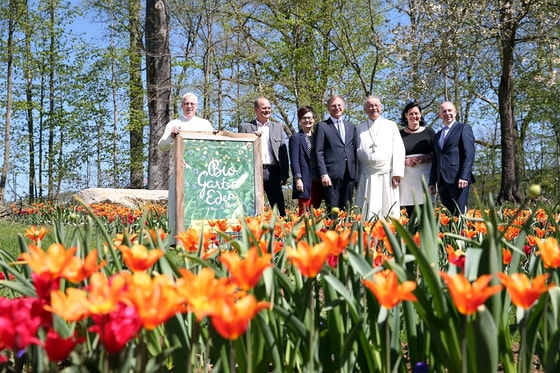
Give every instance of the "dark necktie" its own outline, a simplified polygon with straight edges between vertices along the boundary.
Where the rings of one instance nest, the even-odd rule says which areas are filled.
[[[337,125],[340,136],[344,144],[345,140],[345,131],[344,124],[341,118],[337,121]]]
[[[440,135],[439,142],[440,148],[444,148],[443,147],[445,141],[445,138],[449,129],[449,127],[448,126],[444,126],[442,130]]]

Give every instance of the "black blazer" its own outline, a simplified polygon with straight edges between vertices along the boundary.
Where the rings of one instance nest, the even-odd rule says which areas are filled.
[[[345,126],[345,142],[343,142],[335,125],[329,116],[329,118],[317,124],[314,140],[313,150],[317,165],[319,177],[328,174],[331,179],[343,179],[345,172],[347,166],[350,179],[356,180],[356,149],[355,142],[356,128],[351,122],[343,121]]]
[[[293,185],[292,199],[303,198],[311,198],[312,168],[311,155],[308,149],[304,133],[301,131],[292,135],[289,140],[289,152],[290,164],[294,181]],[[297,191],[295,179],[301,178],[304,186],[303,192]]]
[[[442,129],[435,135],[433,145],[433,159],[431,169],[429,185],[435,185],[440,181],[440,176],[446,184],[456,184],[459,179],[467,180],[470,184],[476,182],[472,173],[475,152],[474,143],[474,136],[471,126],[459,122],[455,122],[447,134],[443,148],[440,148],[439,141],[442,131]]]

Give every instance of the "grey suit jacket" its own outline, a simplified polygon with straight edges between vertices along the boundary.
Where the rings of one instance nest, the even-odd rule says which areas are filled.
[[[282,125],[280,123],[269,121],[269,136],[272,149],[276,162],[280,167],[282,179],[289,179],[289,161],[286,142],[284,140],[284,133]],[[242,123],[239,132],[242,133],[254,133],[258,131],[256,118],[254,121]]]

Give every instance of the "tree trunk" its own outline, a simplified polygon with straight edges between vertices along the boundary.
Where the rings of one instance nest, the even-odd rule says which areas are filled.
[[[33,64],[32,60],[33,56],[31,47],[32,31],[31,21],[29,20],[28,5],[26,1],[25,8],[26,19],[25,24],[25,67],[26,83],[25,90],[26,94],[27,110],[28,140],[29,164],[29,170],[28,197],[32,202],[37,196],[37,186],[35,160],[36,153],[35,149],[34,134],[33,103]]]
[[[147,92],[149,115],[150,134],[148,166],[148,189],[167,189],[169,185],[170,169],[170,152],[160,152],[157,148],[157,144],[163,133],[166,125],[172,117],[171,94],[171,77],[168,9],[166,0],[146,0],[146,18],[145,31]]]
[[[144,169],[144,144],[143,140],[144,120],[143,100],[144,94],[142,78],[142,32],[140,23],[141,15],[141,9],[140,0],[129,0],[129,87],[130,109],[130,128],[129,132],[130,144],[130,187],[138,189],[143,187]]]
[[[513,63],[517,23],[512,19],[511,12],[511,5],[507,1],[501,9],[501,23],[504,29],[502,33],[500,42],[502,61],[502,74],[500,80],[498,91],[499,110],[501,129],[502,159],[502,167],[501,188],[497,200],[500,204],[507,201],[512,202],[521,202],[521,197],[519,191],[519,177],[517,153],[517,132],[514,120],[514,111],[512,102],[513,84]]]
[[[3,205],[5,201],[5,192],[9,167],[10,167],[10,138],[11,124],[12,102],[13,63],[13,37],[15,30],[17,5],[15,0],[11,0],[9,4],[8,36],[7,45],[7,89],[6,112],[4,148],[4,159],[2,171],[0,178],[0,205]]]
[[[47,66],[48,70],[48,88],[49,92],[48,99],[49,103],[48,114],[48,138],[47,171],[47,200],[53,200],[54,194],[54,185],[55,177],[54,173],[55,165],[55,143],[54,145],[55,130],[55,61],[56,43],[54,33],[55,18],[54,15],[54,5],[49,2],[49,11],[50,21],[49,25],[50,41]]]

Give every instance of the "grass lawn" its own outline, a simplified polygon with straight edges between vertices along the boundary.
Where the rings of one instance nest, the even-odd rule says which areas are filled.
[[[0,248],[10,252],[15,255],[20,252],[18,234],[24,235],[25,231],[29,226],[5,220],[1,220],[0,223]]]

